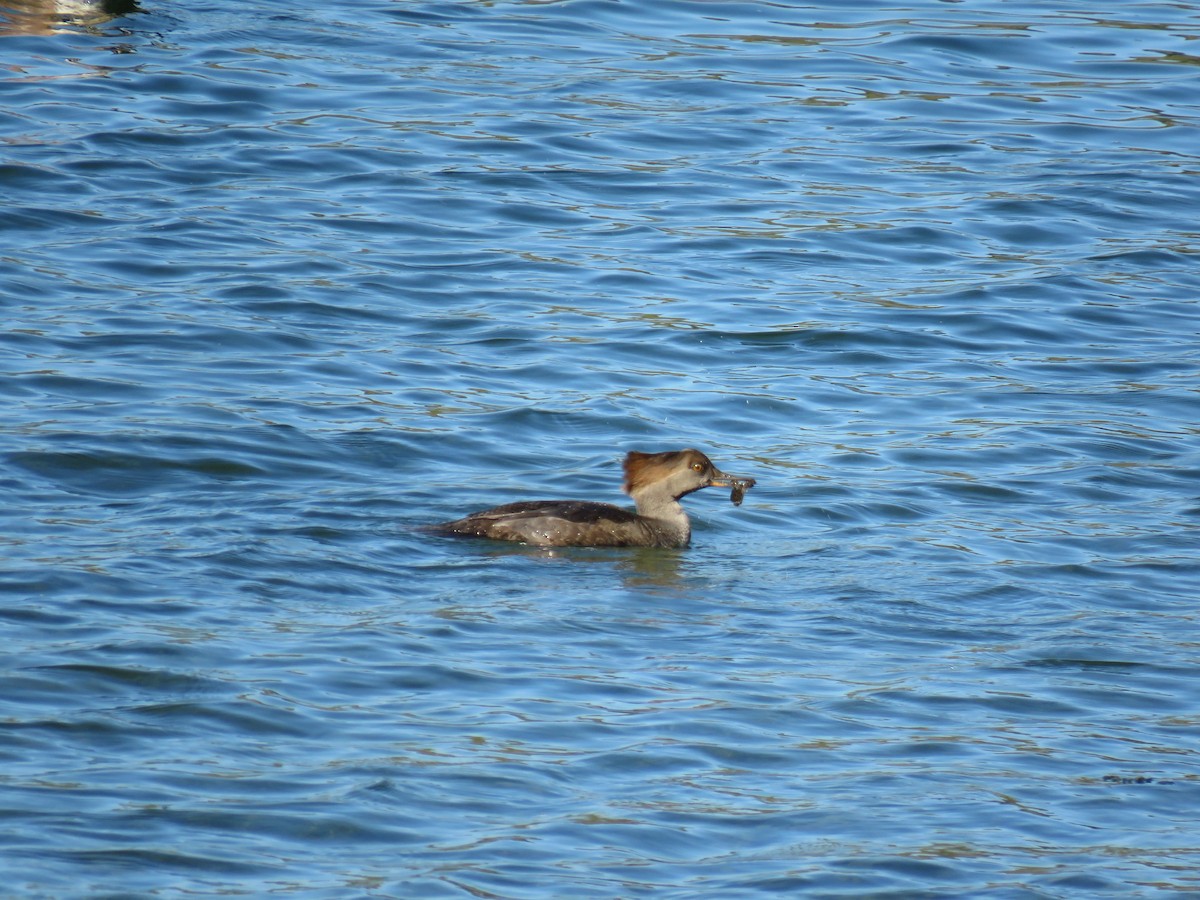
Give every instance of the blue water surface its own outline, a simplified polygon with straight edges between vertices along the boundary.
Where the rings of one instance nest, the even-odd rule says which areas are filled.
[[[519,2],[64,3],[9,0],[0,6],[0,606],[0,866],[6,897],[101,897],[1165,897],[1200,891],[1200,224],[1200,5],[1176,2],[770,2],[586,0]],[[694,542],[687,551],[561,550],[434,538],[417,527],[516,498],[571,497],[618,502],[624,452],[690,447],[759,482],[739,508],[717,489],[689,496]]]

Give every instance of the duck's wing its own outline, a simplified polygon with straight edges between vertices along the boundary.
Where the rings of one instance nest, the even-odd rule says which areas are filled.
[[[609,504],[584,501],[539,501],[517,502],[470,514],[464,518],[434,527],[439,533],[522,542],[542,546],[624,546],[630,542],[630,524],[638,522],[638,516],[631,511]]]

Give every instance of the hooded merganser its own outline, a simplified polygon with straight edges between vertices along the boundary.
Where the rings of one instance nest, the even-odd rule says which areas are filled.
[[[624,491],[634,499],[637,513],[609,504],[586,501],[523,501],[476,512],[458,520],[433,526],[431,530],[441,534],[515,541],[538,546],[629,547],[684,548],[690,543],[690,522],[678,499],[708,486],[732,487],[731,500],[739,505],[746,490],[756,483],[753,478],[736,477],[720,472],[705,454],[693,449],[655,453],[629,452],[624,460]]]

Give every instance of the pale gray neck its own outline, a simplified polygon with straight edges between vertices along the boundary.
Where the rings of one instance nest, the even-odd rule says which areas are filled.
[[[680,503],[666,491],[649,488],[632,494],[639,515],[656,521],[656,527],[666,533],[676,535],[681,542],[686,543],[690,538],[690,523],[687,515]]]

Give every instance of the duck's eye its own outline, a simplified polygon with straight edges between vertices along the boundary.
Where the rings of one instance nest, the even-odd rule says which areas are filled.
[[[704,471],[704,464],[698,463],[693,463],[691,467],[694,471],[698,473]]]

